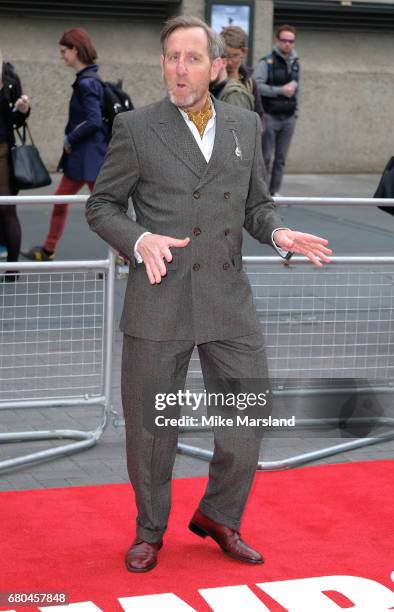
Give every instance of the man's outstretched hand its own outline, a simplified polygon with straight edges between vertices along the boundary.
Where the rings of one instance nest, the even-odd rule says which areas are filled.
[[[148,234],[141,239],[138,245],[138,251],[142,258],[145,265],[147,275],[150,283],[153,284],[160,283],[162,279],[167,273],[165,262],[171,262],[173,257],[169,247],[184,248],[189,244],[191,238],[178,239],[167,236],[155,234]],[[323,263],[329,263],[330,260],[328,256],[332,254],[332,250],[327,247],[328,241],[320,237],[297,231],[286,229],[280,229],[274,232],[274,238],[276,245],[285,250],[304,255],[310,259],[317,267],[322,267]]]
[[[275,230],[273,238],[276,245],[285,250],[304,255],[310,259],[317,267],[322,267],[324,263],[328,263],[331,261],[328,256],[332,254],[332,250],[327,248],[328,242],[327,240],[317,236],[297,231],[286,229],[280,229],[276,231]]]
[[[173,257],[170,250],[170,247],[182,248],[187,246],[190,242],[190,238],[178,239],[166,236],[155,234],[146,234],[138,244],[138,252],[141,256],[145,265],[147,275],[151,284],[160,283],[163,277],[167,272],[164,260],[171,263]]]

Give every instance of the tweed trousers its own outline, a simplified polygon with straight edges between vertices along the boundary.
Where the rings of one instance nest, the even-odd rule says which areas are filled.
[[[156,392],[166,393],[184,389],[188,367],[195,344],[193,340],[155,341],[124,335],[122,365],[122,398],[126,429],[126,443],[128,472],[135,494],[137,509],[137,536],[152,544],[160,540],[166,528],[171,504],[171,477],[177,449],[178,427],[171,426],[159,428],[153,427],[153,416],[155,409],[153,398]],[[209,468],[209,480],[204,494],[199,504],[200,510],[208,517],[237,531],[256,471],[262,434],[254,428],[243,428],[214,426],[214,452]],[[261,381],[261,385],[266,389],[267,373],[266,355],[262,336],[260,332],[247,336],[226,340],[207,342],[197,346],[206,390],[217,389],[217,382],[231,379]]]

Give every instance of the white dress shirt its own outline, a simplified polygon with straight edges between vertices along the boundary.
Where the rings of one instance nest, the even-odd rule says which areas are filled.
[[[216,112],[214,106],[212,105],[213,116],[209,120],[207,124],[202,139],[196,126],[189,118],[186,112],[180,109],[179,110],[187,125],[194,137],[199,147],[208,164],[212,154],[214,144],[216,128]]]

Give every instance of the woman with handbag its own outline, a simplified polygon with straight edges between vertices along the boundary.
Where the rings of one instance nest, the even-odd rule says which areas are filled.
[[[0,50],[0,65],[1,69],[0,84],[0,196],[15,195],[18,191],[14,180],[11,155],[11,149],[15,144],[14,129],[23,126],[30,111],[29,100],[22,92],[21,82],[12,65],[4,62]],[[12,262],[17,261],[20,253],[21,235],[21,228],[16,209],[16,205],[9,204],[0,206],[0,237],[7,250],[7,261]],[[0,275],[0,281],[14,282],[18,276],[17,271],[9,271],[4,275]]]
[[[109,139],[109,128],[103,120],[104,88],[98,76],[97,53],[87,32],[82,28],[75,28],[64,32],[59,42],[60,48],[60,55],[66,65],[76,72],[76,78],[72,86],[73,90],[69,107],[69,116],[65,131],[63,150],[58,169],[63,171],[63,175],[54,195],[75,195],[86,183],[91,192],[105,156]],[[57,244],[63,234],[68,212],[68,204],[56,204],[53,209],[49,229],[44,244],[33,247],[23,255],[34,261],[50,261],[54,259]]]

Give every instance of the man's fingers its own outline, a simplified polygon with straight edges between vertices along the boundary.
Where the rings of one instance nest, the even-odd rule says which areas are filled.
[[[163,276],[167,275],[167,270],[164,262],[162,258],[158,255],[154,255],[146,258],[144,261],[148,278],[151,284],[155,284],[161,282]]]
[[[155,268],[153,271],[153,273],[155,281],[156,284],[160,284],[162,279],[162,276],[158,268]]]
[[[306,251],[305,255],[318,267],[322,267],[323,264],[322,263],[316,255],[311,251]]]
[[[322,261],[329,263],[331,260],[323,250],[319,249],[315,249],[314,252],[314,254],[318,256]]]
[[[157,284],[161,283],[162,277],[162,275],[159,269],[156,265],[152,265],[151,268],[152,273],[154,278],[154,282]]]
[[[166,275],[167,274],[167,270],[163,260],[162,257],[158,256],[155,259],[156,269],[157,271],[160,275],[160,279],[161,281],[161,277]]]
[[[319,248],[314,247],[313,249],[304,247],[299,245],[298,246],[297,252],[305,256],[309,259],[319,268],[323,266],[323,263],[330,263],[331,261],[326,254],[322,252]]]
[[[159,270],[154,261],[152,263],[144,262],[145,264],[146,272],[150,283],[153,284],[158,284],[162,281],[162,276]]]
[[[155,284],[155,280],[153,275],[149,264],[145,262],[145,267],[146,271],[149,281],[151,284]]]
[[[326,247],[322,245],[322,246],[319,247],[319,250],[327,255],[331,255],[333,253],[332,249]]]
[[[303,242],[316,243],[321,244],[327,246],[328,244],[328,240],[318,236],[310,234],[299,232],[294,232],[295,236],[294,235],[295,240],[299,240]]]
[[[189,236],[183,239],[177,239],[169,237],[168,236],[168,241],[167,245],[170,247],[176,247],[180,248],[185,247],[189,244],[190,240]]]
[[[163,251],[163,255],[167,262],[171,262],[173,258],[172,254],[169,248],[164,248]]]
[[[300,244],[299,247],[301,249],[311,251],[320,256],[320,255],[324,255],[324,256],[332,254],[332,250],[322,245],[316,244],[304,243],[306,244]],[[296,250],[296,246],[295,244],[292,250]]]
[[[330,263],[331,261],[331,259],[324,254],[323,253],[315,252],[314,255],[319,258],[319,260],[325,263]]]
[[[331,254],[333,252],[327,247],[328,243],[328,240],[311,234],[307,234],[299,232],[294,232],[293,246],[289,246],[289,250],[296,251],[298,247],[310,250],[314,250],[318,249],[323,252],[327,254]]]

